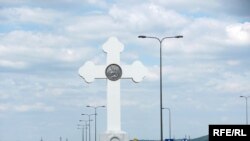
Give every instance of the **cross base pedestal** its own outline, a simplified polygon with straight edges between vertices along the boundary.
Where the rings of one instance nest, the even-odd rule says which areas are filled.
[[[129,141],[129,137],[128,137],[127,133],[123,132],[107,132],[109,133],[104,133],[100,135],[100,141]]]

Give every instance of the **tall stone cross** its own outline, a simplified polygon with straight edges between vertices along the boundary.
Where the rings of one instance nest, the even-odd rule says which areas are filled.
[[[120,79],[133,79],[134,82],[139,82],[143,79],[147,72],[147,70],[140,61],[136,61],[131,65],[125,65],[121,66],[120,63],[120,53],[124,50],[124,46],[121,42],[120,43],[116,37],[110,37],[107,42],[106,42],[102,45],[103,49],[107,54],[107,61],[106,65],[94,65],[94,63],[89,61],[84,64],[79,70],[79,73],[81,77],[85,79],[85,81],[89,83],[94,81],[96,79],[107,79],[107,133],[112,132],[118,133],[121,132],[121,127],[120,96]]]

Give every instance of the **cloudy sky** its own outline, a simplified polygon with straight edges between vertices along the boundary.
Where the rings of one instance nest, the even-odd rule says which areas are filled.
[[[168,36],[183,35],[184,39],[168,39],[163,41],[163,106],[171,108],[172,128],[172,137],[178,138],[189,137],[193,138],[208,135],[208,124],[245,124],[245,101],[239,95],[250,95],[250,4],[248,0],[209,0],[205,1],[195,0],[99,0],[0,0],[0,135],[0,141],[38,141],[42,137],[44,141],[56,141],[61,136],[63,140],[76,141],[81,139],[81,131],[77,129],[78,119],[88,119],[82,113],[92,114],[94,109],[88,109],[85,105],[106,105],[106,80],[97,80],[90,84],[85,83],[83,79],[79,77],[78,70],[85,62],[89,60],[101,65],[106,63],[106,55],[102,50],[102,44],[111,36],[116,36],[125,46],[124,51],[121,55],[121,64],[130,64],[139,59],[148,69],[149,73],[141,83],[134,83],[130,80],[122,80],[121,84],[122,118],[122,129],[127,132],[131,139],[135,138],[144,139],[160,139],[159,104],[159,43],[153,39],[138,39],[138,35],[155,36],[161,38]],[[106,131],[106,109],[98,109],[98,134]],[[164,111],[164,138],[168,138],[168,111]]]

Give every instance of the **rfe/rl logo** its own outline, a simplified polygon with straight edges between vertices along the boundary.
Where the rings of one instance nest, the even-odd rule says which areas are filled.
[[[227,140],[244,141],[250,141],[250,125],[209,125],[209,141],[222,141]]]
[[[243,129],[213,129],[213,136],[247,136],[247,134],[245,134]]]

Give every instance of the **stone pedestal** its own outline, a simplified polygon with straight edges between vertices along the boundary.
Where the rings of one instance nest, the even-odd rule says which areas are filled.
[[[100,135],[100,141],[129,141],[129,137],[128,137],[127,133],[123,132],[106,132],[108,133],[104,133]]]

